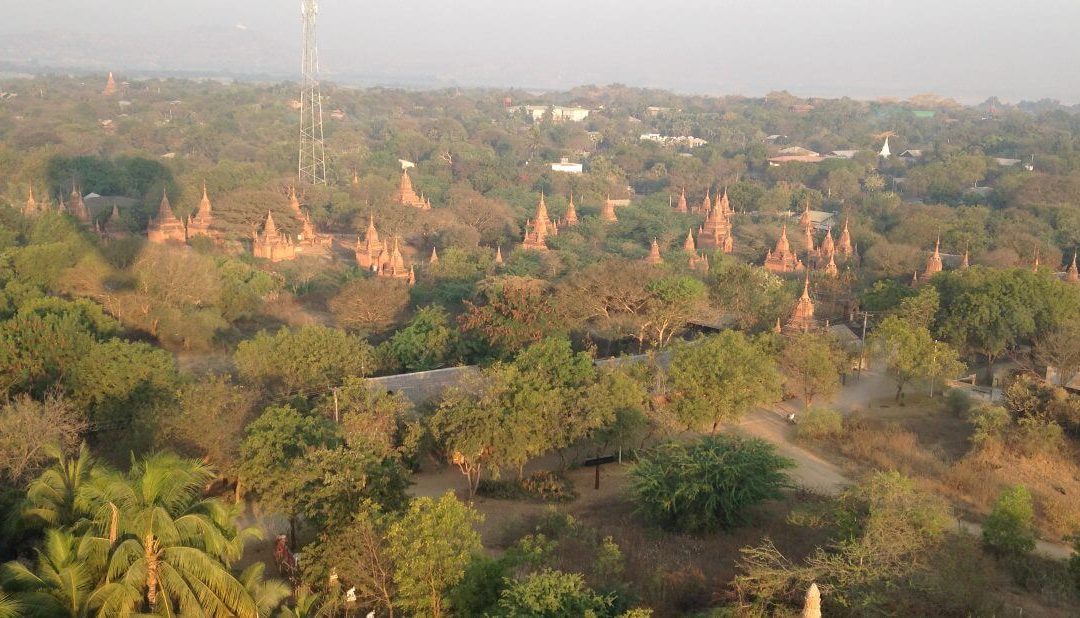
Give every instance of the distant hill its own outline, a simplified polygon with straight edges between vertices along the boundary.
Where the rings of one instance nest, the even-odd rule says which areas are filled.
[[[195,31],[161,31],[119,36],[109,32],[93,31],[43,30],[9,35],[0,39],[0,62],[26,70],[38,68],[105,71],[227,73],[247,75],[259,74],[283,77],[291,76],[298,71],[299,41],[284,42],[258,30],[234,28],[219,28]]]

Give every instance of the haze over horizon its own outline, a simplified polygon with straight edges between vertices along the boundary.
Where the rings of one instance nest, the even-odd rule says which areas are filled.
[[[1069,60],[1080,56],[1080,40],[1071,32],[1080,20],[1080,3],[1067,0],[1040,0],[1026,4],[1003,0],[956,0],[945,3],[928,0],[833,0],[812,3],[796,0],[744,3],[702,0],[678,0],[662,5],[635,0],[551,1],[539,5],[491,0],[376,2],[321,0],[318,28],[323,80],[362,85],[521,87],[539,89],[563,89],[586,84],[620,83],[689,93],[758,95],[782,89],[800,96],[903,97],[930,92],[971,104],[996,95],[1008,101],[1054,99],[1070,104],[1080,102],[1080,83],[1063,77],[1072,73]],[[8,8],[0,28],[0,63],[19,70],[114,71],[243,75],[290,79],[298,75],[300,40],[299,2],[292,0],[195,0],[164,4],[133,0],[41,0]]]

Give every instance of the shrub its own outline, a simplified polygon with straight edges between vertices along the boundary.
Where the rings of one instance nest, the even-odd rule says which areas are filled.
[[[476,492],[483,496],[500,499],[517,500],[532,500],[557,503],[573,501],[578,496],[573,484],[562,475],[547,471],[540,471],[527,476],[519,480],[501,480],[481,479]]]
[[[1016,426],[1009,433],[1009,444],[1017,451],[1027,457],[1042,455],[1052,457],[1058,455],[1064,446],[1064,430],[1055,422],[1032,417],[1019,418]]]
[[[968,420],[973,426],[974,430],[970,439],[974,446],[979,447],[985,446],[992,442],[1002,440],[1011,422],[1010,414],[1003,406],[981,405],[968,410]]]
[[[994,553],[1000,556],[1018,556],[1030,553],[1036,546],[1036,536],[1033,524],[1034,512],[1031,494],[1023,485],[1017,485],[1004,490],[995,503],[992,511],[983,525],[983,542]]]
[[[505,557],[495,559],[484,556],[476,556],[466,569],[463,578],[450,593],[451,605],[457,614],[467,616],[483,616],[495,610],[500,596],[512,574],[513,562]]]
[[[792,486],[784,470],[795,466],[792,461],[777,454],[774,446],[759,439],[725,435],[705,437],[693,443],[670,443],[662,445],[641,460],[632,470],[632,490],[637,500],[638,509],[646,518],[662,527],[687,531],[707,531],[730,528],[744,522],[749,508],[765,500],[778,498],[782,489]]]
[[[955,416],[963,418],[968,415],[974,404],[970,396],[964,390],[954,388],[949,389],[945,397],[945,406],[948,411]]]
[[[798,438],[814,440],[840,436],[843,431],[843,417],[839,412],[826,408],[812,408],[802,413],[799,417],[796,433]]]
[[[565,617],[592,616],[598,618],[613,615],[614,598],[610,595],[600,595],[586,586],[583,577],[577,573],[567,573],[548,569],[544,569],[512,583],[502,592],[499,604],[500,615],[519,617]]]

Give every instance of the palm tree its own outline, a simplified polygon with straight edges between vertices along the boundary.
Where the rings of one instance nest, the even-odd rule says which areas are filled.
[[[291,607],[283,608],[279,614],[279,618],[319,618],[327,614],[320,607],[320,595],[312,593],[305,589],[297,595],[295,604]]]
[[[33,571],[16,560],[3,565],[0,576],[4,589],[14,594],[13,600],[21,604],[25,615],[46,617],[67,616],[78,618],[87,615],[88,601],[100,577],[103,565],[96,564],[80,554],[81,539],[69,531],[52,529],[46,532],[41,548],[36,549],[36,564]],[[4,615],[0,609],[0,618]]]
[[[269,618],[273,613],[293,592],[287,583],[274,579],[264,580],[265,564],[261,562],[256,562],[244,570],[238,578],[255,602],[258,609],[258,618]]]
[[[205,614],[210,616],[257,615],[256,603],[252,596],[228,569],[230,563],[240,557],[245,539],[254,534],[248,530],[239,531],[232,523],[236,511],[218,499],[202,497],[202,488],[215,477],[214,471],[204,464],[169,453],[161,453],[134,463],[127,475],[113,474],[105,476],[86,486],[82,495],[92,507],[90,511],[100,536],[86,539],[93,555],[101,557],[106,565],[104,585],[93,593],[89,603],[102,615],[125,615],[137,612],[176,614]]]
[[[56,461],[28,486],[23,516],[29,520],[42,523],[49,527],[77,526],[86,519],[87,513],[80,502],[79,496],[94,474],[96,463],[85,443],[83,443],[76,458],[70,458],[56,445],[46,446],[46,452]]]
[[[23,615],[23,610],[24,608],[22,604],[4,593],[0,592],[0,618],[18,618]]]

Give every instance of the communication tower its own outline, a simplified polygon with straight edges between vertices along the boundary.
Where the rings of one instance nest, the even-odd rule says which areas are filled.
[[[326,169],[322,109],[318,75],[319,68],[316,35],[317,0],[301,0],[301,8],[303,27],[301,102],[300,109],[300,142],[298,162],[298,174],[300,183],[319,184],[326,184]]]

